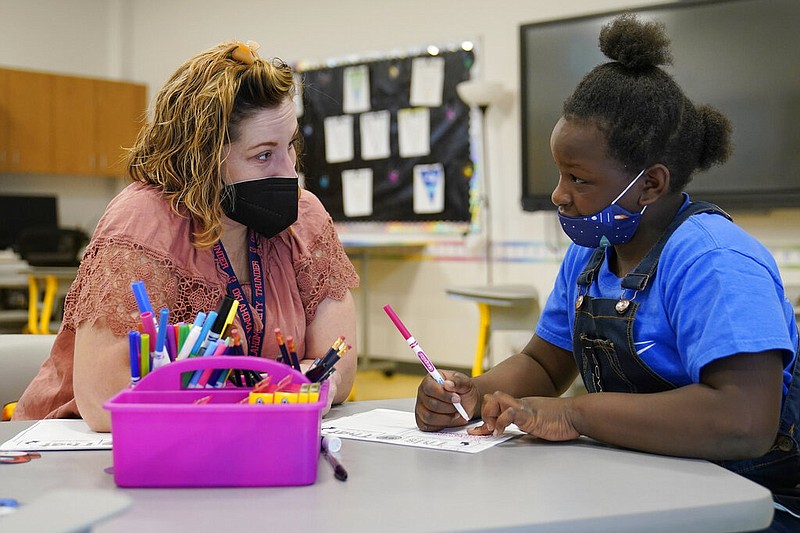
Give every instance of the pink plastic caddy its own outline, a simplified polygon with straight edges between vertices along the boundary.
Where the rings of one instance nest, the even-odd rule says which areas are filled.
[[[253,370],[270,373],[273,384],[291,372],[294,383],[307,383],[309,379],[288,366],[268,359],[244,356],[210,356],[192,358],[171,363],[151,372],[134,387],[122,391],[103,405],[111,412],[113,446],[114,480],[119,487],[248,487],[308,485],[316,481],[321,432],[321,413],[327,403],[328,385],[323,382],[318,403],[302,404],[239,404],[248,395],[249,389],[233,387],[180,390],[182,373],[210,368]],[[209,403],[195,405],[196,400],[211,395]]]

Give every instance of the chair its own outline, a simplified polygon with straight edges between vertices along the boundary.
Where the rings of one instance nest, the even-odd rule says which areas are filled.
[[[49,355],[56,335],[0,334],[0,407],[4,407],[2,414],[6,415],[5,406],[16,402],[37,373],[42,363]],[[13,408],[8,410],[13,412]]]
[[[472,377],[477,376],[483,373],[485,367],[491,335],[492,331],[505,330],[523,330],[532,333],[537,323],[540,311],[538,293],[535,287],[523,285],[503,285],[493,286],[489,286],[462,288],[447,288],[445,293],[449,296],[474,302],[478,304],[480,316],[476,351],[472,369]]]

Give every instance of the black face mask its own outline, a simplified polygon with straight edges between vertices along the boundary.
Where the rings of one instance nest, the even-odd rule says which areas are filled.
[[[287,177],[269,177],[226,185],[226,192],[223,196],[222,206],[223,210],[228,217],[254,230],[267,238],[271,238],[287,228],[297,220],[298,212],[298,179]]]

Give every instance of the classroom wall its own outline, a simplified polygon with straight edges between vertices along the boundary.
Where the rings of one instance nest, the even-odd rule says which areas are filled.
[[[81,0],[70,2],[55,0],[1,0],[0,5],[0,66],[4,67],[120,80],[122,19],[119,15],[122,0]],[[79,176],[42,176],[1,174],[0,179],[0,194],[56,194],[59,199],[59,213],[62,225],[81,228],[91,233],[108,202],[123,186],[122,180]]]
[[[582,0],[562,1],[408,0],[393,3],[370,0],[307,0],[291,4],[275,1],[201,0],[1,0],[0,5],[0,66],[131,80],[149,85],[149,99],[178,64],[198,51],[228,39],[255,40],[261,44],[261,56],[278,56],[291,63],[302,60],[318,61],[374,52],[407,51],[431,44],[451,44],[467,39],[478,42],[477,58],[481,77],[502,83],[508,94],[504,102],[488,111],[487,122],[492,230],[496,260],[493,270],[494,283],[528,283],[536,286],[544,303],[555,274],[561,249],[567,242],[552,213],[524,213],[520,207],[520,132],[518,26],[523,23],[662,3],[655,0]],[[367,309],[358,309],[369,330],[369,352],[376,357],[410,361],[415,360],[380,308],[390,302],[439,366],[471,366],[478,309],[469,303],[448,298],[443,291],[446,286],[482,285],[487,279],[483,261],[484,232],[467,235],[439,235],[435,244],[406,258],[395,255],[370,259]],[[117,180],[82,177],[4,176],[0,176],[0,192],[50,192],[60,195],[62,224],[92,230],[106,203],[124,184]],[[800,210],[783,210],[766,213],[734,213],[737,221],[774,250],[788,282],[800,284],[799,236]],[[502,334],[492,343],[496,361],[525,344],[527,333]],[[363,305],[364,293],[355,294]]]

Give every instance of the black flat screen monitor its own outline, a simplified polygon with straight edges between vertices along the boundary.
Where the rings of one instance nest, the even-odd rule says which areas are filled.
[[[663,21],[672,44],[673,65],[666,67],[694,103],[711,105],[726,114],[733,124],[734,154],[725,164],[696,174],[687,189],[693,200],[713,201],[725,209],[740,208],[762,210],[779,207],[800,207],[800,0],[722,0],[671,3],[633,11],[643,19]],[[609,61],[599,50],[598,39],[601,28],[621,12],[522,25],[520,29],[522,124],[522,207],[527,211],[554,209],[549,197],[559,178],[549,148],[550,133],[561,114],[563,103],[584,75],[596,65]]]
[[[57,198],[53,196],[16,196],[0,195],[0,249],[12,248],[18,242],[18,238],[22,230],[36,228],[57,228],[58,222]]]

